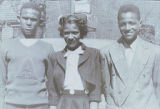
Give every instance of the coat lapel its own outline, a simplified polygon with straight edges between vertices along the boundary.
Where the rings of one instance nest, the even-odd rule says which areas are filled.
[[[87,53],[84,49],[84,53],[82,54],[80,54],[79,59],[78,66],[79,66],[85,62],[89,57],[88,51]]]
[[[96,58],[93,56],[97,56],[97,54],[92,54],[92,56],[89,55],[91,54],[90,49],[92,52],[92,49],[87,47],[83,44],[82,45],[82,49],[84,50],[83,54],[80,54],[79,56],[78,69],[81,76],[85,83],[84,84],[85,87],[89,87],[85,85],[91,84],[89,85],[93,85],[94,86],[89,88],[89,90],[92,90],[93,87],[95,87],[95,85],[97,81],[95,78],[98,75],[95,75],[95,69],[93,68],[97,67],[97,68],[99,67],[95,66],[96,64],[95,60],[92,60]],[[93,65],[90,65],[91,64]]]
[[[64,71],[66,70],[66,57],[65,59],[64,55],[66,52],[66,48],[62,51],[57,53],[57,60],[59,64],[60,64]],[[82,44],[82,46],[81,44],[83,51],[84,49],[84,53],[82,55],[81,53],[79,57],[78,66],[79,66],[85,62],[89,57],[89,53],[87,52],[86,51],[87,47],[86,46]]]
[[[64,57],[65,51],[60,51],[62,52],[58,52],[57,55],[57,60],[59,64],[63,69],[65,72],[66,66],[66,58]]]
[[[81,46],[84,51],[83,53],[79,55],[78,67],[86,61],[89,57],[89,53],[87,51],[88,48],[82,43],[81,42]]]

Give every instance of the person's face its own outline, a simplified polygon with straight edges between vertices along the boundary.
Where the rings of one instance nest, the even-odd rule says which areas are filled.
[[[121,13],[121,14],[118,21],[119,25],[119,28],[123,38],[127,41],[130,42],[135,39],[136,39],[138,33],[140,28],[140,20],[138,18],[137,14],[132,12],[127,12],[125,13]]]
[[[68,23],[65,25],[65,27],[63,31],[63,35],[65,40],[67,44],[68,49],[73,50],[77,48],[79,46],[80,42],[79,39],[80,41],[80,33],[79,29],[75,23],[70,23],[72,24]]]
[[[20,20],[21,30],[25,37],[27,38],[31,38],[35,37],[37,26],[39,25],[40,15],[39,11],[29,8],[24,8],[23,10],[22,8],[21,14],[19,20]]]

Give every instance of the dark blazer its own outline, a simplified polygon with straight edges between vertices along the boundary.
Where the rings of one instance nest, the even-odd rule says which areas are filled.
[[[157,65],[155,65],[155,61],[157,57],[157,56],[154,50],[154,45],[151,44],[139,38],[139,40],[137,43],[137,47],[130,67],[128,67],[126,57],[125,58],[124,48],[122,44],[122,39],[119,40],[110,46],[108,48],[108,46],[104,48],[101,50],[102,56],[102,64],[103,62],[102,68],[103,76],[103,80],[105,84],[103,88],[104,88],[105,92],[107,105],[106,106],[110,109],[159,109],[157,101],[153,84],[154,83],[153,76],[157,71]]]
[[[98,49],[86,47],[84,44],[81,44],[82,48],[84,51],[84,53],[80,55],[79,60],[78,66],[78,70],[80,74],[83,84],[85,89],[89,91],[89,94],[88,94],[90,101],[94,101],[98,102],[100,101],[101,91],[100,92],[101,86],[101,81],[100,62],[100,53]],[[64,56],[64,55],[66,52],[66,48],[62,51],[60,51],[51,56],[50,55],[51,65],[53,66],[50,66],[52,70],[51,70],[49,75],[48,76],[49,80],[48,84],[49,96],[49,104],[52,105],[57,105],[58,102],[61,95],[61,91],[63,91],[64,87],[65,72],[66,68],[66,59]],[[76,80],[75,81],[76,83]]]

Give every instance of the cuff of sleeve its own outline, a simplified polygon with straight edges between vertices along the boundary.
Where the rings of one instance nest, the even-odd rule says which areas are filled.
[[[59,101],[59,97],[57,96],[56,96],[52,98],[49,98],[49,105],[52,106],[56,106],[57,105]]]
[[[89,97],[89,101],[92,102],[101,102],[101,95],[99,94],[93,94],[95,95],[90,95]]]

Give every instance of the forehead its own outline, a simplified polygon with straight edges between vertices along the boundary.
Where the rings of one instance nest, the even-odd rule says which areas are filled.
[[[135,20],[140,21],[138,19],[138,15],[136,13],[132,12],[124,12],[126,13],[121,13],[119,19],[119,21],[130,20]]]
[[[71,23],[67,23],[66,25],[65,23],[64,31],[79,31],[79,30],[78,26],[74,23],[69,24]]]
[[[21,16],[24,17],[38,18],[40,17],[40,15],[39,11],[36,10],[31,8],[23,8],[21,12]]]

